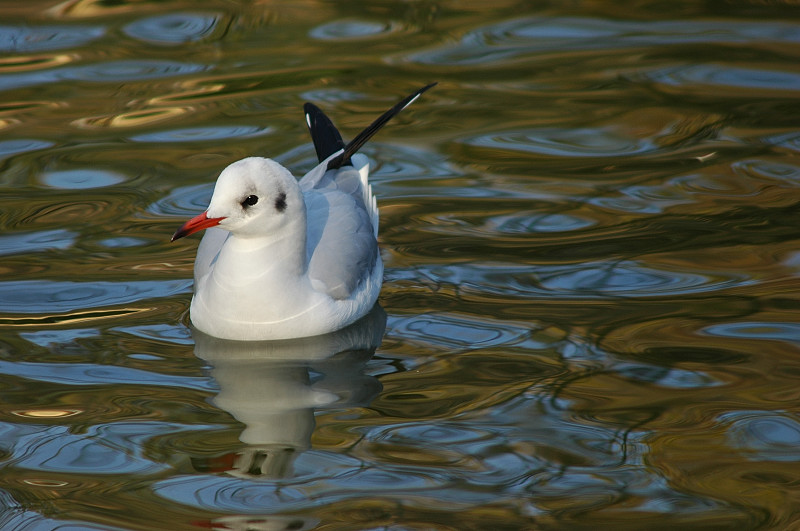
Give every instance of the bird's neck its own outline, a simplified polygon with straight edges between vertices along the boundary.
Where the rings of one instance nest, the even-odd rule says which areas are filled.
[[[275,230],[261,235],[231,233],[221,246],[211,265],[209,273],[198,281],[195,292],[209,308],[231,306],[244,310],[254,305],[263,306],[268,300],[269,308],[274,308],[276,313],[283,310],[287,300],[293,292],[303,292],[302,287],[308,282],[306,252],[306,221],[304,216],[299,216]]]
[[[271,235],[254,237],[232,234],[226,239],[209,268],[209,272],[198,279],[191,307],[192,321],[196,327],[213,335],[234,339],[241,335],[253,334],[253,330],[276,330],[302,319],[303,315],[324,301],[313,287],[308,272],[306,253],[306,232],[305,219],[301,218],[286,225]]]
[[[278,283],[304,277],[307,272],[306,247],[306,228],[305,219],[300,219],[269,235],[253,236],[240,236],[232,233],[222,247],[214,268],[218,283],[222,274],[236,283],[258,280],[261,284],[269,277]]]

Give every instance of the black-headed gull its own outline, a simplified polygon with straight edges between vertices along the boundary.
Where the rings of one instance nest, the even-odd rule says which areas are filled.
[[[387,111],[345,146],[341,136],[328,117],[313,104],[306,103],[304,107],[307,122],[320,164],[298,181],[286,168],[269,158],[251,157],[230,164],[218,177],[208,209],[183,225],[172,237],[172,241],[203,229],[207,230],[198,248],[194,270],[195,290],[190,309],[192,323],[199,330],[215,337],[238,340],[288,339],[318,335],[341,329],[365,315],[377,300],[383,280],[383,267],[377,242],[378,209],[368,181],[369,167],[366,156],[355,154],[383,125],[436,83],[418,89]]]

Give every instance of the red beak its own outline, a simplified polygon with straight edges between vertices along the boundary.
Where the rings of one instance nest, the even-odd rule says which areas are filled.
[[[188,221],[177,230],[172,236],[171,241],[173,241],[204,229],[218,225],[225,217],[213,218],[208,218],[206,211]]]

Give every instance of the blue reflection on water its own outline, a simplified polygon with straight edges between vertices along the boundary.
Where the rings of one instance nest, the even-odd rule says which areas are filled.
[[[599,18],[543,17],[529,18],[521,17],[483,27],[468,33],[457,43],[438,47],[433,50],[410,53],[405,60],[436,65],[484,66],[506,65],[520,58],[533,61],[550,51],[561,54],[569,50],[613,50],[632,47],[684,43],[733,43],[773,41],[793,44],[800,41],[800,30],[797,26],[780,22],[749,21],[745,23],[683,20],[679,21],[638,21],[632,22]]]
[[[148,212],[159,215],[174,215],[179,216],[194,215],[206,209],[209,203],[214,187],[214,183],[204,183],[204,184],[182,187],[176,187],[167,195],[152,204],[148,208]]]
[[[153,59],[143,60],[118,60],[80,66],[67,66],[21,73],[7,74],[0,76],[0,90],[10,90],[63,81],[80,81],[100,83],[112,81],[117,82],[146,80],[177,76],[201,72],[209,68],[205,65]]]
[[[121,326],[113,328],[112,330],[123,332],[132,336],[145,339],[153,339],[167,343],[183,345],[191,345],[193,342],[190,330],[184,326],[177,323],[161,323],[163,324],[147,325]]]
[[[750,68],[737,68],[730,65],[687,65],[662,69],[646,74],[647,77],[655,81],[669,85],[689,85],[706,84],[733,89],[737,87],[759,89],[795,91],[800,87],[800,74],[780,71]]]
[[[29,26],[0,26],[0,52],[38,52],[46,50],[55,50],[85,45],[99,38],[105,34],[105,28],[97,26],[51,26],[47,25],[39,26],[27,25]]]
[[[10,140],[0,141],[0,159],[4,159],[11,155],[45,149],[54,145],[54,142],[34,139],[14,139]]]
[[[319,26],[311,30],[310,35],[312,38],[329,41],[371,38],[392,34],[395,27],[392,23],[387,24],[370,21],[358,20],[339,20]]]
[[[742,273],[717,271],[707,273],[696,271],[679,271],[650,267],[635,261],[622,260],[605,262],[588,262],[576,264],[527,266],[499,263],[430,265],[413,269],[387,269],[387,279],[394,282],[406,279],[416,282],[421,278],[437,279],[437,285],[457,285],[459,289],[518,298],[558,296],[564,298],[645,297],[657,295],[669,295],[710,292],[752,284],[756,282]]]
[[[109,423],[89,426],[85,433],[73,433],[68,426],[51,426],[0,424],[0,444],[9,455],[7,463],[22,469],[83,474],[90,470],[95,474],[151,474],[171,468],[169,463],[153,461],[144,455],[145,443],[155,437],[187,431],[211,430],[212,426],[198,424],[186,425],[173,423],[146,421]]]
[[[494,345],[509,345],[529,335],[529,326],[522,325],[516,326],[512,323],[489,320],[480,320],[462,316],[441,313],[439,314],[422,314],[404,318],[391,318],[390,323],[390,334],[402,338],[406,341],[421,342],[455,348],[484,348]]]
[[[800,423],[794,415],[786,412],[758,411],[738,411],[721,415],[721,421],[728,423],[727,436],[730,445],[737,450],[747,453],[750,460],[783,461],[800,461]]]
[[[206,391],[216,389],[216,384],[208,378],[202,377],[186,377],[111,365],[87,363],[49,363],[27,362],[12,362],[0,360],[0,374],[8,376],[15,376],[33,380],[68,385],[86,386],[91,385],[124,384],[159,386],[194,389]]]
[[[71,247],[74,243],[78,235],[77,232],[61,229],[27,232],[8,234],[0,236],[0,256],[6,256],[16,254],[37,252],[49,249],[65,249]]]
[[[466,139],[465,143],[477,146],[528,152],[554,156],[611,157],[626,155],[640,154],[655,150],[657,146],[649,140],[626,137],[619,132],[612,129],[596,128],[578,128],[562,129],[545,128],[541,129],[516,130],[491,133]]]
[[[46,185],[50,187],[64,189],[85,189],[96,188],[114,185],[125,181],[126,177],[118,173],[106,170],[98,169],[82,168],[84,169],[64,170],[48,172],[41,175],[40,180]]]
[[[90,282],[51,281],[32,280],[0,282],[0,311],[18,313],[59,313],[78,309],[95,308],[102,306],[128,304],[142,301],[143,299],[164,297],[191,292],[192,281],[187,279],[159,281],[154,280],[121,282],[100,281]]]
[[[215,140],[220,140],[232,138],[248,138],[262,136],[268,134],[273,130],[269,127],[249,126],[211,126],[203,127],[171,130],[142,134],[131,137],[131,140],[138,142],[189,142]]]
[[[215,28],[219,20],[219,15],[188,12],[179,12],[139,19],[127,25],[124,29],[125,33],[134,38],[151,43],[165,45],[175,45],[188,42],[198,41],[210,35]]]
[[[717,336],[744,339],[755,339],[780,340],[796,344],[800,344],[800,324],[784,322],[739,322],[735,323],[724,323],[712,325],[705,328],[701,331],[706,334]]]
[[[99,330],[92,328],[83,329],[77,328],[72,329],[58,330],[45,330],[20,333],[20,337],[34,344],[44,347],[48,347],[72,343],[76,340],[100,336]]]

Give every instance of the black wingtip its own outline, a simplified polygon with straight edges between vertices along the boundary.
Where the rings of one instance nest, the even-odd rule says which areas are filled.
[[[396,115],[415,101],[418,97],[431,88],[437,85],[436,81],[423,87],[406,97],[384,113],[360,133],[349,143],[344,148],[343,153],[331,160],[328,164],[327,169],[336,169],[341,167],[350,163],[350,158],[375,134],[390,120]]]
[[[304,111],[308,128],[314,145],[319,163],[323,161],[331,155],[344,148],[345,145],[339,132],[324,112],[315,105],[308,102],[304,104]]]

